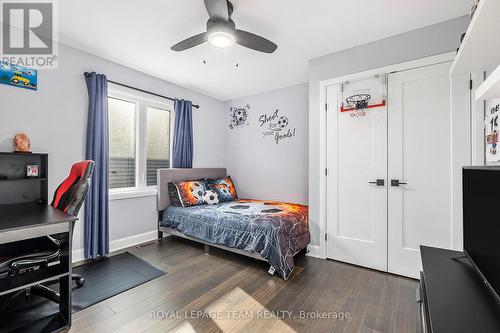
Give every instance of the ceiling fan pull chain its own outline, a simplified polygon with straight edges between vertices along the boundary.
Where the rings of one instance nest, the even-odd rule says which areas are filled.
[[[238,56],[238,52],[237,45],[232,46],[234,47],[234,53],[235,63],[235,67],[237,67],[238,69],[239,65]]]
[[[207,56],[208,54],[207,49],[207,45],[205,42],[204,49],[204,53],[203,64],[207,64],[207,60],[208,56]]]

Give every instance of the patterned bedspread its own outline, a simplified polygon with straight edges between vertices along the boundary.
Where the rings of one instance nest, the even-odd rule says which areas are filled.
[[[294,268],[293,256],[307,246],[310,241],[310,236],[308,224],[308,207],[301,205],[268,201],[246,200],[231,201],[215,205],[206,205],[190,207],[177,207],[171,206],[166,209],[163,215],[162,225],[174,228],[185,234],[210,242],[259,254],[267,260],[286,281]]]

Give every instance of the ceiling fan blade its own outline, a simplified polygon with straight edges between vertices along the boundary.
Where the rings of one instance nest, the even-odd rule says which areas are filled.
[[[229,19],[229,12],[227,0],[204,0],[205,6],[211,20],[221,20],[228,21]]]
[[[273,53],[277,48],[276,44],[262,37],[249,32],[237,29],[236,32],[236,42],[240,45],[258,51],[266,53]]]
[[[178,43],[171,47],[171,50],[176,51],[183,51],[190,48],[194,47],[203,43],[206,42],[206,33],[204,32],[186,39]]]

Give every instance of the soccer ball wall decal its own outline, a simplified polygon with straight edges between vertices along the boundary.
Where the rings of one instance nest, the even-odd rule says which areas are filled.
[[[246,114],[245,110],[241,109],[237,109],[235,113],[236,119],[237,117],[237,122],[240,123],[244,122],[246,119]]]
[[[209,190],[205,192],[203,196],[203,200],[206,204],[210,205],[214,205],[219,203],[219,199],[217,194],[216,192],[212,190]]]
[[[288,126],[288,121],[287,117],[283,116],[281,117],[280,117],[278,121],[278,125],[282,128],[286,128],[284,127]]]
[[[232,129],[239,127],[246,126],[244,125],[249,126],[248,119],[250,106],[248,104],[243,106],[235,107],[231,107],[230,110],[230,121],[229,128]]]

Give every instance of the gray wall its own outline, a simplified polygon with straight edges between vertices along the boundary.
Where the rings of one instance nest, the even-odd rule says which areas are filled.
[[[463,17],[324,56],[310,61],[309,85],[305,84],[282,89],[225,103],[78,50],[60,44],[59,70],[39,71],[38,92],[0,85],[0,151],[10,151],[12,138],[16,132],[25,132],[31,137],[33,150],[50,153],[49,192],[53,192],[58,183],[65,178],[72,163],[83,158],[87,101],[87,94],[82,72],[93,70],[106,74],[110,79],[164,94],[189,99],[202,107],[198,110],[194,109],[195,167],[227,167],[234,179],[242,197],[309,203],[312,242],[316,246],[319,242],[318,222],[320,213],[318,207],[320,174],[319,169],[319,81],[446,52],[456,49],[460,34],[466,30],[468,19]],[[155,230],[155,197],[113,200],[110,205],[110,239],[116,240]],[[277,145],[269,137],[263,138],[258,123],[258,116],[263,113],[270,113],[276,108],[289,115],[289,120],[297,129],[296,137]],[[228,130],[229,116],[228,106],[247,103],[251,105],[250,127]],[[76,230],[75,249],[81,248],[83,224],[81,220]]]
[[[223,149],[226,121],[225,104],[217,100],[103,59],[60,44],[59,53],[59,68],[55,70],[47,70],[39,71],[37,92],[4,85],[0,85],[0,151],[12,151],[12,137],[18,132],[25,132],[30,136],[33,151],[49,153],[49,197],[58,185],[68,175],[70,167],[73,163],[84,158],[84,143],[88,102],[87,92],[83,74],[86,70],[106,74],[109,79],[170,96],[188,99],[201,106],[199,110],[194,109],[194,167],[224,167],[224,153]],[[156,229],[155,197],[144,197],[140,198],[110,201],[110,237],[111,241],[151,231]],[[80,219],[75,230],[74,249],[81,249],[83,236],[83,221]]]
[[[224,125],[226,129],[226,166],[237,187],[240,197],[247,198],[282,201],[307,204],[308,196],[308,84],[302,84],[247,97],[228,102],[225,113]],[[259,118],[262,114],[271,114],[279,108],[279,115],[288,117],[289,123],[288,127],[296,130],[296,136],[276,144],[273,136],[263,136],[266,126],[260,127]],[[251,108],[249,114],[249,125],[229,130],[229,106],[237,106],[249,104]]]
[[[320,143],[319,132],[320,127],[318,114],[321,110],[320,105],[320,81],[377,68],[409,61],[440,54],[455,50],[458,46],[460,35],[465,32],[469,21],[468,16],[455,19],[394,36],[356,47],[344,50],[311,60],[309,72],[309,202],[310,225],[313,245],[319,245],[319,224],[320,212],[318,203],[320,196],[319,186],[321,179],[319,160]]]

